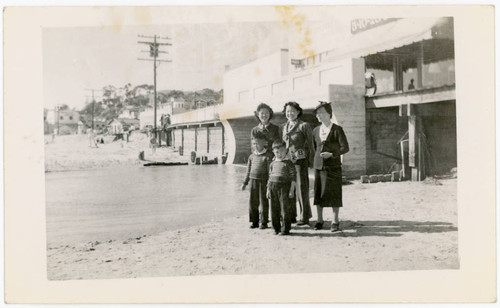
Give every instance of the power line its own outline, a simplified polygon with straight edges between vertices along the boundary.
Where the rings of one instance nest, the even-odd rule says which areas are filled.
[[[166,43],[158,42],[158,40],[170,40],[170,37],[162,37],[158,35],[151,36],[139,35],[137,37],[151,39],[154,41],[138,41],[139,44],[145,44],[149,46],[149,54],[152,59],[142,58],[138,58],[138,60],[143,61],[152,61],[154,70],[154,120],[153,118],[154,124],[154,130],[155,138],[157,138],[157,104],[156,74],[156,70],[158,66],[157,63],[166,62],[172,62],[172,60],[161,59],[157,59],[160,53],[169,53],[164,51],[160,51],[160,46],[172,46],[172,43]],[[161,146],[161,140],[160,143]]]

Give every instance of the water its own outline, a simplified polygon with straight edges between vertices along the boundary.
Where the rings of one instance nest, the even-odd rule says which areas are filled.
[[[191,166],[159,166],[151,167],[135,166],[82,171],[50,173],[46,173],[46,207],[47,239],[48,245],[93,241],[119,240],[169,230],[177,229],[221,220],[225,217],[246,215],[248,200],[248,191],[241,191],[240,187],[244,178],[245,168],[229,165],[219,165]]]

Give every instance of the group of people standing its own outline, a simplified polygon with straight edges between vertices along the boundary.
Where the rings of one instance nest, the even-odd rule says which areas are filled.
[[[303,110],[297,102],[288,102],[284,105],[283,112],[287,120],[285,124],[278,126],[270,122],[273,117],[273,109],[266,104],[262,103],[256,108],[255,115],[259,124],[251,130],[251,139],[253,151],[248,160],[246,177],[243,184],[242,189],[249,185],[250,194],[249,207],[250,228],[267,229],[269,220],[269,207],[271,211],[271,222],[276,234],[289,235],[293,223],[299,225],[309,225],[312,214],[309,196],[309,177],[308,168],[312,166],[315,170],[314,193],[314,204],[317,208],[317,220],[314,226],[315,231],[323,228],[323,207],[333,207],[333,220],[331,226],[331,232],[340,231],[339,222],[339,209],[342,205],[342,173],[340,156],[348,152],[349,148],[347,140],[342,128],[332,122],[332,108],[330,103],[320,101],[314,112],[321,125],[312,129],[310,124],[301,120]]]

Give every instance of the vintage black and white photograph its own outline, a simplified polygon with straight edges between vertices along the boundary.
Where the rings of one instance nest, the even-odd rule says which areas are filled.
[[[457,274],[462,268],[461,225],[458,205],[461,170],[458,147],[461,132],[457,106],[466,103],[457,96],[460,74],[465,74],[456,63],[457,43],[461,38],[456,28],[457,17],[444,11],[413,14],[411,7],[398,13],[370,13],[370,9],[341,11],[337,6],[308,7],[300,6],[185,7],[162,8],[165,18],[151,20],[147,7],[134,10],[134,22],[126,23],[120,12],[109,9],[109,23],[40,26],[43,121],[43,229],[45,240],[44,271],[47,281],[56,283],[118,279],[239,276],[266,277],[270,275],[444,271]],[[189,17],[194,12],[205,17],[198,20]]]
[[[349,18],[341,16],[309,22],[293,7],[272,8],[281,21],[160,25],[148,27],[43,28],[45,169],[46,175],[47,271],[50,280],[121,278],[182,275],[255,274],[456,269],[460,268],[457,232],[457,158],[454,37],[453,17]]]

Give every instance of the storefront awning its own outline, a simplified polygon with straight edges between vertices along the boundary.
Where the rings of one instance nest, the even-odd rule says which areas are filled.
[[[328,51],[328,58],[335,59],[346,57],[354,58],[361,57],[393,49],[421,41],[432,39],[448,39],[453,40],[453,19],[448,17],[441,17],[439,18],[410,18],[400,19],[353,35],[340,46],[338,48]]]

